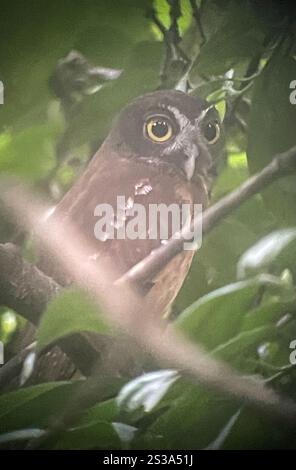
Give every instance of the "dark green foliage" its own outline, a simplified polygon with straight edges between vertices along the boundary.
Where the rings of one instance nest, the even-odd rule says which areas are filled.
[[[0,107],[0,171],[19,176],[32,184],[53,201],[60,198],[106,135],[116,112],[133,97],[163,86],[163,63],[167,48],[162,41],[162,34],[152,20],[151,9],[153,5],[158,18],[166,27],[170,26],[169,8],[165,0],[35,1],[3,1],[1,5],[0,78],[5,86],[5,102]],[[289,396],[295,397],[296,376],[289,360],[291,343],[296,337],[296,244],[296,175],[291,175],[250,200],[225,220],[204,240],[202,248],[196,255],[190,274],[174,305],[175,326],[194,342],[200,343],[215,357],[223,359],[247,375],[255,374]],[[295,7],[284,2],[269,2],[269,9],[258,1],[205,0],[197,1],[202,29],[197,28],[188,0],[181,0],[182,15],[178,21],[182,38],[177,44],[192,63],[189,80],[194,92],[217,102],[220,112],[226,107],[225,121],[228,156],[213,187],[213,201],[218,200],[268,163],[274,155],[296,144],[296,106],[290,103],[290,84],[296,77]],[[174,371],[160,370],[137,377],[123,386],[119,385],[109,399],[81,409],[81,414],[70,428],[53,436],[41,445],[46,448],[173,448],[268,448],[295,447],[295,441],[287,431],[247,406],[188,382]],[[80,381],[33,386],[0,396],[0,448],[12,442],[25,443],[32,438],[40,436],[63,411]],[[40,349],[63,336],[80,331],[93,331],[111,335],[94,306],[77,291],[71,289],[50,304],[42,319],[38,334]],[[72,50],[78,50],[94,65],[122,70],[120,77],[106,82],[96,93],[85,94],[68,106],[55,96],[49,82],[58,62]],[[14,326],[14,312],[0,311],[0,337],[8,343]],[[15,239],[15,233],[3,216],[1,222],[1,242]],[[168,77],[176,83],[181,79],[178,59]],[[31,256],[30,244],[23,242],[25,255]]]

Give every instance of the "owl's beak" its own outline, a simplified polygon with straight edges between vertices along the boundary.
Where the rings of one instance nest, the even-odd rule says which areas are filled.
[[[187,179],[189,182],[192,178],[194,174],[196,165],[196,160],[199,154],[199,152],[198,148],[196,144],[192,144],[189,151],[185,153],[185,159],[183,163],[183,168]]]

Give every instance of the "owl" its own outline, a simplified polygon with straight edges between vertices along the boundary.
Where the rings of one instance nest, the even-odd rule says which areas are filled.
[[[85,238],[88,260],[92,263],[112,262],[121,276],[174,235],[174,226],[170,217],[163,221],[159,216],[152,238],[149,208],[162,205],[168,209],[172,204],[181,211],[183,206],[189,207],[187,218],[190,223],[194,213],[193,209],[196,204],[201,205],[203,209],[207,207],[211,185],[223,149],[224,139],[219,115],[215,108],[203,99],[174,90],[162,90],[139,97],[126,106],[115,119],[109,134],[78,180],[57,205],[51,217],[61,224],[70,222]],[[185,279],[191,264],[194,250],[184,250],[165,266],[159,274],[138,287],[142,298],[152,303],[156,315],[162,317],[168,314],[169,310]],[[55,370],[45,365],[50,363],[50,353],[40,361],[41,367],[36,372],[37,381],[69,378],[69,371],[74,372],[73,365],[62,351],[54,351]],[[64,285],[71,283],[71,279],[63,273],[57,261],[43,255],[41,263],[41,269]],[[136,232],[138,236],[122,236],[122,228],[134,219],[133,209],[136,205],[144,211],[141,231]],[[113,209],[114,218],[106,223],[107,229],[98,235],[96,229],[100,223],[97,216],[103,206]],[[160,229],[162,224],[167,224],[167,238],[163,238]],[[45,368],[49,369],[45,375],[39,371]],[[122,205],[118,208],[118,199]]]
[[[57,206],[52,216],[58,218],[59,223],[70,222],[85,236],[90,261],[99,263],[105,260],[115,264],[119,274],[123,274],[136,264],[142,260],[174,234],[173,221],[166,212],[162,219],[160,213],[151,228],[151,208],[177,206],[181,212],[183,206],[189,208],[188,218],[193,217],[193,209],[196,204],[207,207],[211,182],[215,173],[219,156],[223,147],[223,134],[219,115],[215,108],[203,99],[173,90],[163,90],[144,95],[134,100],[123,109],[115,120],[108,136],[82,175]],[[142,293],[152,299],[157,313],[161,315],[166,313],[184,282],[194,254],[194,250],[185,250],[174,258],[155,279],[151,279],[145,285],[140,286]],[[130,237],[122,229],[127,227],[134,215],[133,208],[140,206],[145,210],[141,214],[144,218],[142,230]],[[107,204],[113,211],[113,219],[106,223],[106,229],[98,237],[95,230],[99,222],[97,215]],[[63,284],[66,280],[55,269],[47,270],[50,274]],[[166,239],[162,237],[161,229],[163,224],[167,224]]]

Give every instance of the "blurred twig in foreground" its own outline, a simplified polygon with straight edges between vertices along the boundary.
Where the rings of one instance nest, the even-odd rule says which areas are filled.
[[[227,365],[208,356],[201,347],[192,344],[175,331],[174,327],[170,326],[164,331],[160,322],[153,314],[153,305],[146,304],[137,295],[129,281],[130,277],[134,281],[141,278],[134,274],[114,284],[118,276],[114,266],[107,265],[93,266],[88,263],[83,238],[70,225],[62,226],[57,221],[46,227],[41,223],[44,207],[34,202],[32,196],[22,188],[10,185],[4,193],[4,200],[19,220],[29,228],[33,228],[43,244],[59,258],[65,270],[69,272],[76,282],[91,293],[97,303],[104,308],[108,321],[113,325],[119,327],[142,347],[153,354],[161,364],[178,369],[192,380],[264,409],[287,421],[294,421],[296,417],[296,406],[288,400],[280,398],[273,390],[265,387],[263,383],[242,377]],[[296,152],[294,148],[284,154],[276,156],[271,163],[258,174],[252,177],[235,191],[221,200],[205,212],[204,232],[208,232],[211,228],[243,202],[278,178],[296,170]],[[171,240],[165,247],[165,255],[155,264],[148,258],[142,261],[141,268],[146,275],[152,266],[153,270],[162,263],[162,268],[179,250],[180,240]],[[59,420],[59,425],[68,423],[77,404],[72,402],[70,407]],[[85,401],[89,393],[94,394],[93,386],[90,393],[85,387],[76,399]],[[94,377],[96,393],[96,384],[102,386],[100,378]],[[110,377],[104,375],[104,388]],[[67,233],[67,243],[65,244],[65,233]],[[63,250],[57,248],[63,246]]]

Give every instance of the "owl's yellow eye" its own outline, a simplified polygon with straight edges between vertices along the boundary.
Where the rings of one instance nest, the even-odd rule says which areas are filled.
[[[213,145],[214,144],[218,141],[221,132],[219,123],[217,121],[213,121],[207,123],[204,129],[204,135],[209,144]]]
[[[162,143],[168,141],[172,137],[173,133],[172,125],[170,123],[165,117],[157,116],[150,119],[145,125],[146,135],[153,141],[157,143]]]

